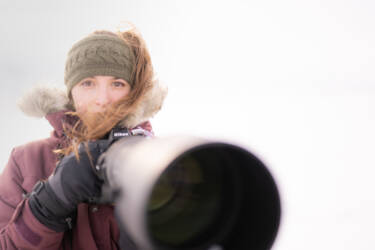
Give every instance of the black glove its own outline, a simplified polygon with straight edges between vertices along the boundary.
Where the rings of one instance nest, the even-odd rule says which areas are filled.
[[[78,150],[79,160],[77,159],[75,154],[73,153],[64,157],[58,164],[53,175],[43,182],[38,182],[31,193],[29,199],[29,205],[33,214],[41,223],[54,230],[59,232],[64,231],[72,227],[72,224],[75,220],[75,215],[77,204],[97,200],[100,194],[103,181],[98,176],[95,172],[95,166],[100,155],[108,148],[109,144],[108,140],[89,141],[87,147],[83,144],[80,145]],[[91,160],[87,152],[87,151],[91,154]]]

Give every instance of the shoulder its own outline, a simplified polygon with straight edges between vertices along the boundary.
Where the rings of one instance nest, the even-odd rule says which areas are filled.
[[[10,159],[8,165],[10,165],[21,175],[24,180],[31,178],[33,183],[36,180],[47,178],[52,172],[54,170],[57,159],[56,155],[52,150],[56,149],[59,142],[56,138],[51,137],[51,138],[42,139],[30,142],[20,146],[14,148],[11,154]]]
[[[49,154],[56,148],[59,142],[60,141],[55,138],[51,137],[49,138],[41,139],[29,142],[25,144],[15,147],[12,152],[11,156],[16,160],[22,159],[26,157],[31,157],[33,158],[27,160],[37,160],[40,156],[44,155]]]
[[[22,198],[22,194],[30,192],[37,181],[47,178],[53,170],[55,165],[56,159],[52,150],[52,146],[51,139],[44,139],[31,142],[14,148],[11,153],[10,157],[7,164],[1,173],[0,178],[0,200],[4,201],[15,206]]]

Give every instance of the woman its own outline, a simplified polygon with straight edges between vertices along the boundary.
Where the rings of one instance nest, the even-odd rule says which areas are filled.
[[[13,149],[8,163],[0,177],[0,249],[119,249],[120,231],[113,214],[113,205],[100,205],[93,203],[100,195],[101,186],[103,182],[96,173],[94,167],[99,156],[109,145],[109,135],[113,128],[140,129],[147,135],[152,135],[152,129],[148,119],[158,112],[162,105],[166,92],[155,79],[150,57],[142,38],[134,28],[121,33],[114,33],[107,31],[97,31],[74,44],[68,54],[65,69],[65,84],[67,88],[67,94],[59,92],[54,89],[36,88],[23,99],[19,106],[26,114],[37,116],[45,116],[54,129],[49,138],[28,143]]]

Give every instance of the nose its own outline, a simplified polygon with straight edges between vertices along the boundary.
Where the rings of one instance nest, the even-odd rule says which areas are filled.
[[[103,85],[96,89],[96,97],[95,101],[96,105],[100,107],[104,107],[108,105],[110,102],[109,94],[108,90],[105,85],[104,87]]]

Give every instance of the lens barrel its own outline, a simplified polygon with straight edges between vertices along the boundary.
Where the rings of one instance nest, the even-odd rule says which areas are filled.
[[[116,204],[116,210],[124,227],[139,248],[147,250],[206,250],[213,246],[219,246],[223,249],[237,250],[252,249],[262,250],[271,248],[277,234],[281,212],[279,195],[275,182],[270,173],[261,161],[251,153],[243,148],[233,144],[209,141],[193,137],[172,137],[168,138],[147,139],[141,138],[126,138],[119,141],[108,150],[105,161],[106,165],[107,179],[113,191],[117,193]]]

